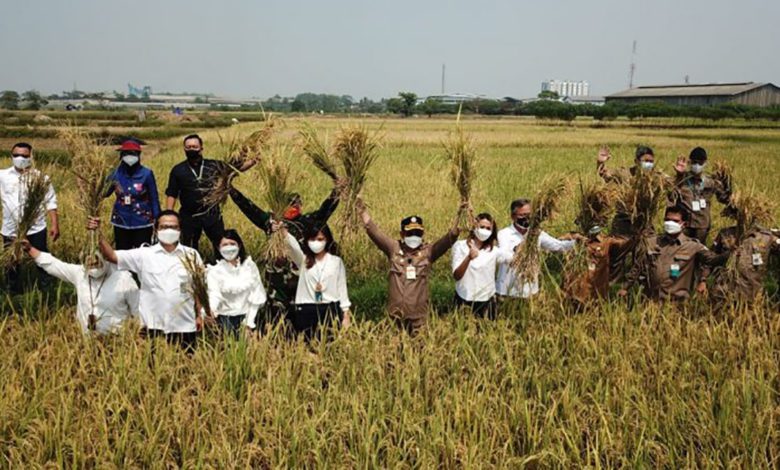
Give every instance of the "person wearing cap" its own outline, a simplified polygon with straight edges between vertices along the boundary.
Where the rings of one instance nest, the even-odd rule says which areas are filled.
[[[154,230],[154,223],[160,212],[159,196],[154,174],[152,170],[142,165],[140,161],[142,150],[140,143],[135,140],[125,140],[117,150],[121,162],[111,176],[113,185],[107,197],[114,193],[116,199],[113,206],[111,217],[111,223],[114,229],[114,234],[116,249],[121,250],[133,249],[152,242],[152,237]]]
[[[706,244],[712,223],[711,210],[713,195],[722,204],[728,204],[731,196],[732,187],[726,187],[724,183],[713,178],[703,173],[708,158],[706,150],[700,147],[696,147],[691,151],[686,166],[684,158],[681,156],[675,168],[676,173],[675,184],[677,191],[673,194],[677,197],[670,201],[670,205],[679,205],[685,208],[690,214],[690,221],[685,228],[685,236],[698,239],[701,243]]]
[[[404,218],[400,225],[400,239],[394,239],[382,232],[372,219],[363,202],[359,199],[358,207],[362,221],[369,237],[376,246],[383,252],[390,262],[388,277],[388,313],[397,323],[411,334],[416,335],[427,322],[429,311],[429,280],[433,263],[447,252],[457,240],[459,232],[456,219],[449,232],[433,243],[423,242],[424,232],[423,218],[415,215]]]

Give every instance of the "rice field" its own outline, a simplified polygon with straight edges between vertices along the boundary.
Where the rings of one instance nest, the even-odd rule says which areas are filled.
[[[549,260],[540,297],[531,302],[505,305],[497,322],[478,321],[450,307],[454,289],[447,256],[437,263],[432,280],[434,314],[429,328],[416,339],[400,333],[383,315],[385,260],[365,236],[356,236],[343,247],[356,323],[333,341],[309,347],[284,340],[277,332],[265,338],[227,342],[207,336],[191,359],[163,343],[142,341],[129,329],[116,338],[84,340],[75,321],[73,291],[65,284],[4,301],[0,329],[5,347],[0,359],[0,467],[110,467],[396,468],[701,467],[777,468],[780,464],[780,318],[776,306],[713,312],[706,303],[694,301],[683,311],[640,302],[616,300],[576,315],[566,314],[558,286],[560,259]],[[780,199],[780,124],[767,122],[709,122],[696,120],[540,121],[532,119],[465,119],[460,124],[473,141],[480,160],[470,190],[475,212],[491,212],[503,227],[508,225],[511,199],[534,196],[544,178],[556,173],[593,182],[596,178],[595,155],[603,144],[612,148],[611,166],[630,165],[637,143],[654,147],[658,166],[670,174],[676,157],[702,145],[713,160],[724,159],[733,169],[737,188],[755,188],[774,200]],[[375,220],[387,233],[396,233],[402,217],[414,214],[424,217],[428,239],[443,234],[455,219],[460,200],[443,147],[455,125],[454,119],[353,119],[324,117],[306,121],[330,141],[342,126],[360,124],[384,135],[379,157],[370,170],[362,192]],[[180,138],[191,130],[202,131],[206,157],[225,154],[232,137],[245,137],[263,125],[254,121],[223,127],[192,123],[178,135],[168,136],[180,123],[141,128],[115,115],[115,135],[141,131],[151,136],[142,162],[154,170],[162,193],[170,167],[184,158]],[[50,247],[56,256],[75,263],[88,240],[75,182],[66,161],[55,159],[45,165],[60,198],[61,239]],[[331,180],[301,154],[292,186],[303,195],[304,211],[314,210],[330,191]],[[56,124],[24,126],[30,136],[13,138],[14,126],[4,121],[3,151],[16,140],[26,140],[55,156],[65,147],[56,138]],[[225,206],[226,226],[238,229],[255,258],[264,251],[266,239],[229,201]],[[562,199],[558,216],[544,227],[554,235],[576,229],[577,200],[573,192]],[[305,118],[287,116],[275,140],[292,147]],[[251,170],[235,179],[236,186],[256,202],[265,200],[257,186],[259,176]],[[78,123],[99,132],[109,119],[96,113]],[[1,153],[0,168],[11,165],[6,153]],[[30,120],[23,112],[3,119]],[[716,215],[716,230],[729,222]]]

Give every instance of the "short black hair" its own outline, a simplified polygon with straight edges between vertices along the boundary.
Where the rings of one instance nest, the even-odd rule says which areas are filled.
[[[190,134],[184,138],[183,143],[187,143],[185,142],[192,139],[197,139],[201,147],[203,146],[203,141],[201,137],[197,134]]]
[[[246,256],[246,252],[244,243],[242,239],[238,233],[236,229],[225,229],[222,234],[221,238],[225,238],[237,242],[239,249],[239,253],[238,255],[241,263],[245,262]],[[219,251],[216,254],[216,259],[224,259]]]
[[[28,149],[26,150],[32,151],[32,145],[26,142],[19,142],[15,144],[14,144],[11,149],[12,151],[17,148]]]
[[[689,159],[693,161],[706,161],[708,157],[705,149],[701,147],[696,147],[690,152]]]
[[[648,146],[641,145],[637,147],[635,154],[635,159],[638,160],[644,155],[648,154],[654,156],[654,152],[652,148]]]
[[[178,212],[174,210],[162,210],[159,214],[155,220],[155,228],[159,228],[159,223],[161,218],[167,216],[175,216],[180,224],[181,224],[181,220],[180,216]]]
[[[671,205],[666,207],[664,217],[671,213],[676,214],[680,214],[682,218],[683,222],[688,222],[690,219],[690,214],[688,210],[684,207],[679,205]]]
[[[529,199],[523,198],[519,198],[512,201],[510,207],[510,212],[514,212],[517,209],[531,204],[531,200]]]

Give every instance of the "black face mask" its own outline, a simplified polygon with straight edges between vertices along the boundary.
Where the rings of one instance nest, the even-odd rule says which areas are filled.
[[[523,228],[528,228],[530,224],[529,218],[527,217],[517,217],[519,218],[515,219],[515,223],[518,227]]]
[[[185,150],[185,154],[187,159],[191,161],[196,161],[200,159],[201,157],[201,151],[197,150]]]

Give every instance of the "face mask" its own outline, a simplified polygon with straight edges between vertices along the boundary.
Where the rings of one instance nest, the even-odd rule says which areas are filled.
[[[489,239],[492,234],[492,230],[483,228],[477,228],[474,232],[474,234],[478,240],[482,242],[487,241],[485,240]]]
[[[136,155],[126,155],[122,156],[122,161],[127,165],[132,167],[133,166],[137,163],[139,162],[140,157]]]
[[[682,230],[682,225],[674,221],[665,221],[664,224],[664,230],[667,234],[671,235],[675,235],[679,234]]]
[[[20,170],[26,169],[30,167],[32,165],[32,161],[31,158],[21,157],[13,157],[12,160],[14,167]]]
[[[603,229],[599,226],[595,226],[591,228],[588,233],[591,236],[595,236],[599,234],[602,230]]]
[[[695,164],[691,164],[691,170],[694,174],[698,175],[702,173],[704,168],[704,164],[693,163]]]
[[[419,247],[422,243],[422,237],[420,236],[406,236],[408,237],[404,237],[404,244],[408,247],[412,249],[415,249]]]
[[[314,254],[318,254],[322,252],[325,248],[326,242],[322,241],[311,240],[307,242],[309,248]]]
[[[523,228],[528,228],[530,224],[529,218],[525,217],[520,217],[515,220],[515,223],[518,227]]]
[[[91,268],[87,270],[87,273],[90,278],[97,279],[102,277],[106,274],[107,268],[104,264],[103,266],[102,266],[98,268]]]
[[[640,163],[640,167],[644,170],[647,171],[652,170],[654,167],[654,162],[644,161]]]
[[[233,245],[227,245],[220,248],[220,253],[223,258],[227,261],[233,261],[238,255],[240,250],[239,246]]]
[[[197,160],[201,158],[201,151],[199,150],[185,150],[185,154],[187,159],[190,160]]]
[[[170,245],[174,244],[178,242],[180,237],[180,231],[173,229],[164,229],[157,232],[157,238],[161,243]]]
[[[301,213],[299,208],[294,206],[292,206],[285,210],[284,214],[283,215],[284,219],[291,220],[293,220],[297,218]]]

